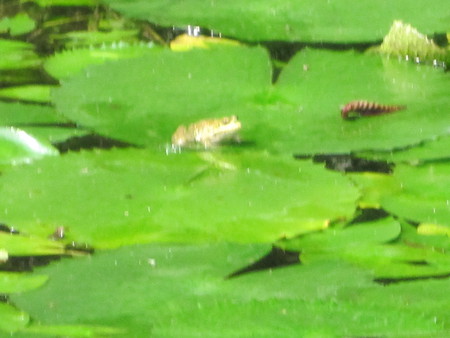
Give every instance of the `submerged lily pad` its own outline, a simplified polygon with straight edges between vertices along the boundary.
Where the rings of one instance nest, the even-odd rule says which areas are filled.
[[[39,161],[36,165],[8,170],[1,177],[0,202],[3,206],[1,220],[24,231],[47,236],[58,226],[66,227],[68,240],[87,242],[99,247],[115,247],[123,244],[167,241],[186,242],[220,241],[255,242],[269,242],[281,237],[288,237],[326,227],[332,219],[349,219],[353,214],[358,193],[349,181],[340,174],[327,171],[320,165],[262,153],[251,153],[189,152],[178,154],[153,153],[147,150],[127,149],[66,155],[57,159]]]
[[[351,0],[328,1],[306,0],[301,1],[291,0],[280,1],[276,0],[250,0],[243,2],[239,0],[217,1],[188,0],[182,1],[159,0],[150,2],[145,0],[105,0],[111,7],[130,17],[146,20],[164,26],[176,26],[197,25],[221,32],[223,35],[251,41],[296,41],[315,42],[319,41],[334,42],[351,42],[374,41],[381,39],[385,34],[394,20],[400,19],[412,23],[428,35],[437,32],[447,32],[449,28],[447,13],[442,9],[442,0],[418,0],[414,2],[403,0],[392,1],[386,0],[360,0],[356,2]]]
[[[252,263],[270,249],[267,245],[242,245],[222,243],[192,246],[165,245],[161,246],[150,245],[129,247],[97,254],[87,259],[65,261],[38,271],[50,275],[49,283],[39,290],[11,297],[13,301],[30,313],[34,320],[46,325],[65,325],[85,323],[92,325],[108,325],[125,330],[124,336],[215,336],[219,331],[221,336],[299,337],[314,336],[322,337],[392,335],[441,334],[450,320],[445,302],[450,286],[448,280],[412,283],[407,286],[386,287],[373,284],[370,274],[341,261],[334,260],[307,266],[298,265],[250,273],[230,279],[223,279],[229,274]],[[393,297],[395,291],[396,302],[385,302],[386,298]],[[433,320],[434,316],[439,318],[439,326]],[[423,295],[425,291],[427,295],[425,302]]]

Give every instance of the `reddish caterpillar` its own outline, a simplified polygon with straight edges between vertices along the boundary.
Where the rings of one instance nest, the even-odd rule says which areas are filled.
[[[374,116],[383,114],[390,113],[401,110],[406,109],[406,106],[402,105],[385,105],[374,102],[372,102],[361,100],[356,101],[352,101],[346,104],[341,110],[341,114],[342,118],[347,119],[351,119],[356,117],[367,116]]]

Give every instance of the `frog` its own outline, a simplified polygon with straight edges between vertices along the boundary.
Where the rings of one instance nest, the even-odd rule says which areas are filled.
[[[191,124],[186,127],[185,125],[180,125],[176,130],[172,136],[172,146],[182,148],[197,148],[202,147],[205,149],[209,149],[231,140],[239,143],[239,138],[238,133],[241,128],[241,123],[236,115],[232,115],[225,117],[200,120]]]

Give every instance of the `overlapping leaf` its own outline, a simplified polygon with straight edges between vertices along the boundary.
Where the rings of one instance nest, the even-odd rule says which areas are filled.
[[[361,0],[357,2],[350,0],[329,1],[323,0],[305,0],[301,1],[287,0],[281,2],[276,0],[253,0],[244,2],[237,0],[204,2],[200,0],[177,1],[161,0],[149,2],[144,0],[105,0],[110,6],[128,16],[149,21],[164,26],[176,26],[197,25],[218,31],[224,35],[250,41],[299,41],[354,42],[379,40],[385,35],[394,20],[399,19],[412,23],[424,33],[447,32],[449,27],[447,14],[442,9],[442,2],[438,0],[418,0],[413,3],[405,0],[397,1],[379,0],[375,3],[370,0]]]
[[[101,253],[89,259],[62,262],[59,266],[51,267],[41,270],[51,276],[49,283],[38,291],[13,297],[14,302],[22,307],[43,324],[62,325],[86,322],[97,325],[109,325],[126,330],[127,336],[188,336],[193,335],[210,336],[219,333],[224,336],[244,336],[248,335],[293,337],[313,335],[323,337],[340,335],[351,336],[435,334],[443,334],[449,320],[445,302],[450,285],[448,281],[433,282],[433,292],[427,292],[426,301],[419,290],[425,285],[418,282],[406,287],[384,287],[373,284],[370,275],[359,269],[335,260],[308,266],[294,266],[258,272],[226,280],[225,276],[250,263],[270,249],[264,245],[211,244],[196,246],[158,246],[152,245],[128,247],[106,253]],[[380,299],[391,298],[394,291],[396,301],[379,303]],[[90,283],[86,283],[86,275],[91,276]],[[434,321],[434,317],[439,318],[439,325]]]
[[[341,218],[347,219],[352,216],[358,194],[350,182],[339,174],[326,171],[322,166],[281,157],[274,157],[264,153],[188,153],[176,154],[154,153],[144,150],[128,150],[130,149],[69,155],[56,159],[39,161],[36,166],[15,168],[1,176],[0,201],[6,211],[1,214],[1,220],[22,230],[49,236],[58,225],[67,227],[68,240],[87,242],[100,247],[111,247],[130,243],[156,241],[192,242],[226,240],[241,242],[272,241],[283,236],[289,237],[315,229],[325,228],[330,220]]]

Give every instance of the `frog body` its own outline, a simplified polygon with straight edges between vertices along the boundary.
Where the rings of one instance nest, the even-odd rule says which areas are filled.
[[[192,148],[204,147],[206,149],[216,146],[228,140],[232,140],[239,141],[238,133],[241,128],[241,123],[235,115],[227,117],[201,120],[186,126],[182,125],[178,127],[172,137],[172,145],[177,147]]]

